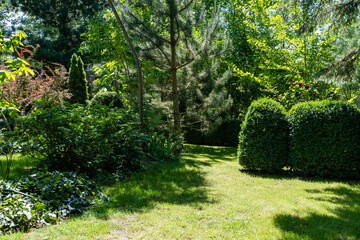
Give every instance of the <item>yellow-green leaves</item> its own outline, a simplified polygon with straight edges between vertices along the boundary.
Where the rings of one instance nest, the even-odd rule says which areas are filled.
[[[18,76],[26,75],[24,76],[30,75],[34,76],[34,71],[29,68],[29,63],[23,59],[19,58],[11,59],[4,62],[4,64],[0,70],[0,86],[7,81],[14,80]],[[18,47],[23,46],[21,41],[28,36],[24,32],[20,31],[8,39],[6,39],[0,34],[0,52],[6,53],[10,53],[14,52]],[[7,111],[12,114],[19,112],[17,108],[11,104],[1,99],[0,102],[0,109]],[[1,94],[1,88],[0,91]]]

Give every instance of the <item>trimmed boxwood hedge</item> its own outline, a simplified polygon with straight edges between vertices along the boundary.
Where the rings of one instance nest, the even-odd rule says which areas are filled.
[[[115,92],[111,92],[107,91],[108,92],[100,92],[95,95],[92,99],[90,103],[90,106],[99,105],[112,106],[110,107],[117,108],[122,108],[124,107],[124,103],[121,95]]]
[[[282,169],[287,164],[288,156],[288,133],[289,129],[286,112],[281,104],[271,99],[259,99],[261,100],[254,101],[249,108],[239,134],[239,140],[238,157],[240,165],[247,169],[257,169],[272,172],[276,172]]]
[[[308,176],[327,176],[341,178],[359,178],[360,164],[360,111],[355,107],[347,103],[330,101],[320,101],[318,102],[308,102],[295,105],[289,112],[290,134],[290,162],[294,170],[298,171]]]

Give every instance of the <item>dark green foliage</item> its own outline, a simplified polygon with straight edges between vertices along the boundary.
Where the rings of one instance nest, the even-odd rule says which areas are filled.
[[[86,177],[82,176],[78,176],[74,173],[70,172],[65,173],[55,172],[40,172],[29,176],[25,176],[17,180],[6,182],[0,182],[0,233],[9,233],[17,231],[27,232],[30,228],[37,227],[46,224],[52,224],[57,222],[59,218],[63,218],[71,214],[82,212],[86,207],[96,204],[102,195],[93,182]]]
[[[306,175],[326,176],[344,178],[353,177],[360,178],[360,111],[356,108],[349,104],[341,102],[327,101],[321,101],[319,102],[309,102],[296,105],[289,111],[289,120],[291,125],[290,136],[291,141],[290,150],[290,164],[296,170]]]
[[[238,136],[240,131],[240,127],[241,123],[240,120],[228,120],[221,123],[220,125],[215,127],[204,133],[200,131],[195,130],[191,129],[187,130],[185,134],[185,142],[192,144],[208,145],[217,146],[227,146],[236,147],[238,144]]]
[[[85,104],[88,99],[89,99],[88,90],[88,84],[86,78],[86,74],[84,70],[84,66],[83,62],[80,57],[75,54],[73,54],[71,60],[71,66],[69,71],[69,75],[68,82],[69,92],[73,95],[70,99],[71,104],[72,103],[76,103]]]
[[[124,104],[123,99],[121,95],[115,92],[111,92],[107,91],[108,92],[100,92],[95,95],[92,99],[90,103],[90,106],[99,105],[110,106],[114,108],[123,108],[124,106]]]
[[[27,117],[23,122],[26,131],[28,151],[33,154],[39,154],[46,157],[40,161],[41,166],[46,166],[50,169],[84,172],[90,175],[95,175],[101,173],[111,173],[122,174],[126,172],[139,170],[144,164],[146,159],[146,155],[143,151],[142,147],[148,139],[143,134],[138,132],[138,124],[136,115],[130,111],[126,111],[122,109],[113,109],[103,106],[94,106],[90,109],[80,106],[66,108],[56,107],[49,109],[41,109]]]
[[[287,164],[288,152],[288,124],[285,109],[276,101],[268,99],[260,99],[252,103],[247,113],[240,132],[239,139],[239,143],[238,156],[240,164],[247,169],[256,169],[265,170],[271,172],[275,172],[280,170]]]
[[[77,51],[82,41],[81,35],[86,31],[85,26],[89,20],[98,12],[104,9],[107,3],[103,0],[44,0],[40,1],[34,0],[9,0],[12,4],[11,9],[26,13],[25,17],[21,17],[26,21],[21,21],[20,28],[29,35],[30,44],[35,45],[39,43],[41,47],[34,56],[35,59],[47,63],[53,62],[60,63],[68,69],[70,64],[70,56]],[[33,17],[33,19],[27,20],[27,16]]]

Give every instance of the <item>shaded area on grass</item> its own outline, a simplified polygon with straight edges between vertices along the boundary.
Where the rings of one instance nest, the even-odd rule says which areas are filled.
[[[19,154],[14,154],[13,159],[11,164],[10,175],[9,179],[13,179],[21,177],[21,176],[30,174],[35,168],[35,159],[31,157],[27,156],[22,156]],[[6,157],[2,155],[1,157],[0,155],[0,160],[3,167],[6,168],[7,164]],[[0,173],[0,175],[0,180],[2,177]]]
[[[209,194],[207,190],[207,184],[205,181],[205,176],[206,172],[203,171],[202,166],[207,165],[207,161],[200,161],[197,159],[188,159],[185,158],[175,161],[155,163],[143,172],[135,174],[127,180],[109,188],[106,194],[111,197],[111,202],[105,206],[92,210],[99,218],[107,218],[110,210],[129,212],[151,210],[157,203],[179,204],[196,206],[216,202]],[[191,146],[186,146],[187,155],[198,150],[198,149]],[[226,153],[228,151],[218,151],[218,156]],[[213,157],[216,158],[217,154],[213,151]]]
[[[213,162],[230,161],[232,161],[236,160],[237,149],[232,147],[219,147],[200,145],[185,145],[185,152],[186,156],[192,158],[196,159],[200,157],[204,157],[209,159]]]
[[[346,184],[350,186],[358,185],[360,182],[359,180],[355,180],[351,179],[350,180],[338,178],[338,179],[334,178],[330,178],[314,176],[303,176],[294,172],[289,170],[285,170],[285,169],[275,174],[276,173],[270,173],[266,171],[261,170],[257,170],[241,169],[240,167],[239,172],[246,174],[252,177],[268,179],[273,179],[280,180],[289,179],[287,180],[295,179],[308,182],[329,183],[342,183]]]
[[[336,187],[334,188],[328,188],[320,190],[307,190],[308,194],[315,195],[309,198],[315,201],[326,202],[335,207],[327,207],[326,210],[330,213],[326,215],[314,211],[310,211],[303,217],[297,216],[294,214],[280,214],[274,217],[274,224],[283,231],[283,239],[291,239],[290,236],[307,237],[307,239],[360,239],[360,191],[345,187]]]

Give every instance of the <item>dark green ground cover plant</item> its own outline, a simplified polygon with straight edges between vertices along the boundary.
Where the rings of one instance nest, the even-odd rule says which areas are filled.
[[[0,181],[0,233],[9,233],[18,231],[27,232],[32,228],[55,223],[60,219],[68,216],[72,214],[77,214],[83,212],[86,208],[100,203],[104,196],[96,186],[94,182],[90,181],[88,177],[71,172],[65,172],[63,173],[55,171],[56,172],[41,172],[10,181]]]
[[[280,103],[270,99],[259,99],[261,100],[254,101],[249,108],[239,134],[239,143],[238,154],[239,162],[244,168],[255,170],[263,170],[271,172],[275,172],[279,171],[287,164],[288,154],[288,123],[285,109],[281,105]]]
[[[289,111],[290,133],[290,164],[296,171],[306,175],[311,175],[344,178],[360,178],[360,111],[352,105],[344,102],[328,101],[320,101],[318,102],[307,102],[296,105]]]

